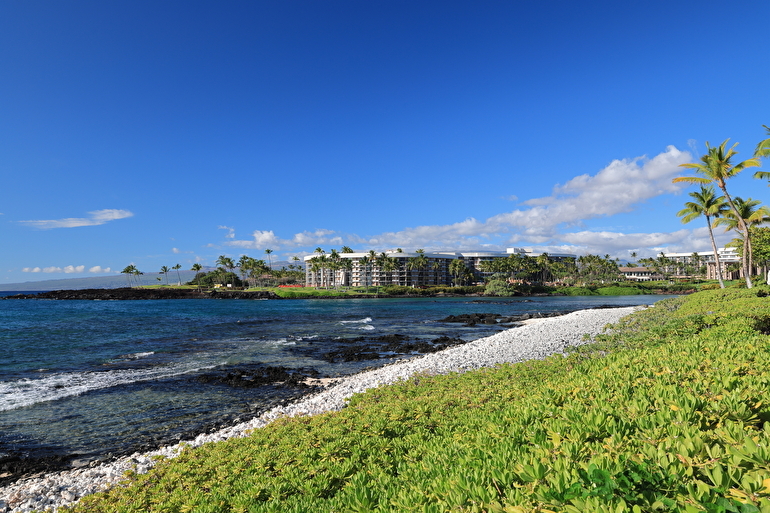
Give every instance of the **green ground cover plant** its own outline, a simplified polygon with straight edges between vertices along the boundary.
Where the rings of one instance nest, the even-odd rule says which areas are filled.
[[[630,286],[611,286],[607,287],[601,287],[596,289],[596,293],[599,295],[611,296],[634,295],[639,295],[647,293],[642,289],[638,287]]]
[[[669,299],[620,321],[614,331],[566,355],[460,374],[415,377],[408,381],[355,396],[344,410],[318,416],[279,420],[247,437],[184,451],[179,458],[162,462],[147,475],[132,476],[126,485],[85,499],[73,509],[78,512],[193,512],[418,511],[618,513],[625,512],[770,512],[770,336],[770,299],[764,289],[722,289]]]

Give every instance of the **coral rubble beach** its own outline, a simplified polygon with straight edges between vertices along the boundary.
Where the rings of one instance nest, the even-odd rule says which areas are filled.
[[[144,474],[153,467],[157,456],[172,458],[184,450],[207,443],[222,441],[230,438],[247,436],[249,431],[262,427],[278,417],[310,415],[342,409],[351,396],[369,389],[403,380],[420,373],[444,374],[451,372],[464,372],[505,363],[512,363],[542,358],[563,352],[570,347],[586,344],[585,335],[594,336],[603,332],[606,325],[613,323],[643,307],[630,307],[581,310],[563,316],[546,318],[438,352],[403,360],[388,366],[347,377],[326,384],[327,389],[289,405],[276,407],[249,421],[208,434],[202,434],[193,439],[143,454],[136,453],[105,464],[29,477],[0,488],[0,513],[11,513],[39,510],[56,511],[60,506],[71,505],[86,495],[111,488],[121,481],[126,470]]]

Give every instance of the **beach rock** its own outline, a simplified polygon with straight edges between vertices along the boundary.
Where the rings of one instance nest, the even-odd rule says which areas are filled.
[[[507,363],[516,363],[562,353],[570,347],[589,343],[592,337],[605,331],[605,327],[642,307],[626,307],[624,308],[582,310],[560,317],[543,319],[538,322],[500,332],[494,335],[469,342],[437,352],[399,361],[390,365],[344,378],[319,393],[277,406],[242,423],[225,427],[212,433],[205,432],[179,443],[142,454],[134,454],[121,457],[102,465],[48,474],[44,477],[30,477],[0,487],[0,506],[5,503],[5,510],[15,513],[35,509],[56,511],[60,506],[71,505],[70,496],[80,497],[113,487],[120,482],[126,470],[144,474],[154,466],[158,458],[174,458],[186,449],[235,437],[245,437],[251,431],[265,426],[274,420],[282,417],[313,415],[342,409],[352,395],[377,387],[402,381],[416,375],[462,372]]]
[[[235,387],[255,387],[279,383],[286,386],[307,387],[304,382],[307,377],[316,378],[320,375],[314,369],[291,369],[280,366],[265,366],[256,368],[250,367],[238,368],[220,372],[212,372],[204,374],[194,379],[201,383],[214,383],[223,384]]]

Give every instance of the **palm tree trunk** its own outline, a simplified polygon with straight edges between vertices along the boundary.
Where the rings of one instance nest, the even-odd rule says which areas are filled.
[[[743,252],[741,260],[742,269],[746,283],[747,288],[752,288],[752,284],[750,276],[750,271],[748,267],[748,249],[750,233],[749,232],[748,227],[736,207],[732,199],[727,192],[725,186],[719,185],[732,210],[738,222],[740,228],[744,235],[743,248]]]
[[[721,288],[724,289],[725,287],[722,274],[721,266],[715,241],[709,216],[706,216],[710,237],[712,247],[714,254],[716,266],[716,270],[719,283]]]

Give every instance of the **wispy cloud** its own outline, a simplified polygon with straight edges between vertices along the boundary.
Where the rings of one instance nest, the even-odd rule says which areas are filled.
[[[536,245],[540,248],[563,248],[558,252],[601,253],[626,250],[630,247],[694,247],[693,230],[680,230],[670,233],[623,233],[584,230],[569,232],[570,228],[580,228],[585,221],[632,211],[644,202],[664,194],[679,193],[683,186],[672,183],[672,179],[683,172],[679,165],[691,161],[691,154],[669,145],[665,151],[651,158],[644,156],[631,159],[616,160],[593,175],[585,174],[577,176],[565,183],[555,185],[550,196],[523,201],[520,208],[481,220],[470,218],[452,224],[419,226],[365,237],[354,234],[345,234],[327,229],[298,233],[288,238],[280,238],[271,230],[255,230],[251,240],[227,240],[224,245],[248,249],[274,249],[285,250],[318,246],[364,246],[384,249],[394,247],[435,249],[451,247],[455,249],[501,249],[514,244]],[[519,199],[511,195],[510,200]]]
[[[72,266],[74,265],[70,265],[63,267],[56,266],[42,267],[26,267],[22,269],[22,272],[26,272],[37,273],[41,272],[44,273],[64,273],[68,274],[77,273],[83,273],[85,269],[85,265]]]
[[[233,227],[223,226],[225,225],[222,225],[218,226],[218,229],[226,230],[229,232],[228,233],[225,237],[229,239],[233,239],[235,236],[235,230]]]
[[[360,239],[355,236],[344,236],[332,230],[321,229],[312,232],[308,231],[298,233],[288,239],[279,238],[272,230],[255,230],[252,234],[253,240],[233,240],[225,242],[225,245],[247,249],[287,249],[301,247],[328,245],[342,245],[349,239],[356,240]]]
[[[522,203],[531,208],[522,208],[493,216],[482,222],[471,217],[464,221],[448,225],[421,226],[383,234],[370,238],[370,242],[387,245],[399,245],[411,247],[416,244],[425,247],[447,245],[463,247],[469,243],[473,246],[485,241],[492,242],[506,236],[508,243],[524,242],[534,244],[545,244],[557,240],[566,241],[570,239],[563,229],[579,225],[584,221],[631,211],[640,204],[659,195],[679,192],[681,186],[674,185],[671,180],[682,172],[678,165],[692,160],[690,154],[669,146],[666,151],[650,159],[639,157],[635,159],[616,160],[593,176],[586,174],[575,177],[563,185],[555,186],[550,196],[528,200]]]
[[[135,214],[127,210],[109,209],[104,209],[88,212],[89,217],[79,218],[67,218],[55,220],[30,220],[20,221],[20,223],[40,229],[67,228],[101,225],[111,221],[130,217]]]

